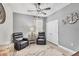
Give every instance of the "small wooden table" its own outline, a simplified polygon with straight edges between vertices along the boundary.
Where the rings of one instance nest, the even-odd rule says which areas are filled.
[[[30,45],[31,44],[35,44],[36,42],[36,40],[29,40]]]
[[[29,38],[28,37],[29,41],[29,44],[33,44],[36,43],[36,35],[32,34],[28,36]]]

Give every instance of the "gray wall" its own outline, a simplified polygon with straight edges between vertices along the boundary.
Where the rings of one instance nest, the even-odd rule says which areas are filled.
[[[13,13],[13,32],[23,32],[24,36],[24,37],[28,37],[28,34],[30,30],[30,28],[32,25],[33,24],[32,21],[34,18],[31,16],[25,15],[23,14]]]
[[[0,24],[0,45],[3,45],[10,44],[12,40],[11,41],[11,36],[13,32],[13,13],[11,9],[7,3],[3,3],[4,8],[6,13],[6,19],[4,23],[2,24]]]
[[[47,17],[44,17],[43,20],[43,31],[46,32],[46,25]]]
[[[30,32],[30,26],[34,25],[33,24],[33,19],[36,19],[32,16],[26,15],[25,14],[13,13],[13,32],[23,32],[24,36],[24,37],[28,37],[28,33]],[[46,18],[41,17],[43,21],[43,31],[46,31]]]
[[[59,20],[58,25],[58,37],[59,45],[63,46],[64,47],[68,48],[75,51],[79,50],[79,19],[78,22],[74,23],[76,24],[65,24],[65,26],[62,22],[62,19],[72,12],[76,10],[79,10],[79,4],[75,3],[77,4],[74,3],[72,4],[71,4],[67,6],[53,14],[54,15],[49,16],[50,20],[47,21],[49,21],[57,19]]]

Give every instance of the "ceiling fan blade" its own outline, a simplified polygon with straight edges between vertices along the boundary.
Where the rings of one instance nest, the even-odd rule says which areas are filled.
[[[38,11],[36,10],[26,10],[29,12]]]
[[[49,7],[47,8],[41,9],[44,10],[50,10],[52,8]]]
[[[38,3],[34,3],[34,4],[36,8],[36,9],[40,9],[40,5],[42,4]]]
[[[42,14],[46,15],[46,13],[41,11]]]
[[[37,8],[38,7],[36,2],[35,4],[34,2],[35,7]]]

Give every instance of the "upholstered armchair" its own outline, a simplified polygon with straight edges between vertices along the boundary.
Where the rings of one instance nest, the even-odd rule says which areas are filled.
[[[27,38],[23,38],[23,33],[21,32],[15,32],[17,33],[13,33],[13,37],[14,47],[16,50],[20,50],[24,48],[29,45],[29,42]]]
[[[37,44],[40,45],[45,45],[46,43],[46,39],[45,32],[38,32],[38,37],[36,41]]]

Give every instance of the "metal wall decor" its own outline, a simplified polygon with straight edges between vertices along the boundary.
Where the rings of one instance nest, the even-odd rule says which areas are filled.
[[[1,2],[0,4],[0,24],[3,24],[5,22],[6,16],[5,10]]]
[[[79,15],[78,11],[72,13],[69,15],[65,17],[67,18],[61,21],[65,24],[70,23],[68,24],[73,24],[77,22],[79,19]]]

